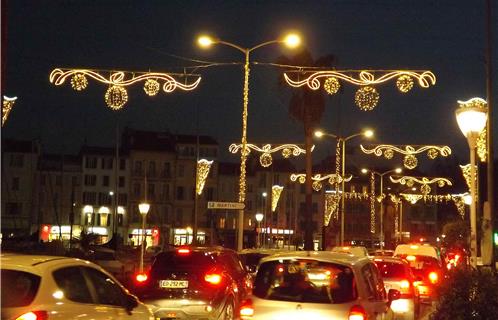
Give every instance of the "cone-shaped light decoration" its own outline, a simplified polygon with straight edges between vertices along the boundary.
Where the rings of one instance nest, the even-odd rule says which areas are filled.
[[[272,205],[271,210],[272,208],[272,212],[275,212],[280,196],[284,186],[274,185],[272,187],[272,197],[271,201]]]
[[[214,161],[209,161],[205,159],[202,159],[197,162],[197,174],[196,191],[197,195],[201,195],[205,184],[205,182],[209,173],[210,167],[213,162]]]

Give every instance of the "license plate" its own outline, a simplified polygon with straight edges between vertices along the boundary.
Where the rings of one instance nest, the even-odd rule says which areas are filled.
[[[184,280],[160,280],[159,282],[159,286],[162,288],[188,288],[188,281]]]

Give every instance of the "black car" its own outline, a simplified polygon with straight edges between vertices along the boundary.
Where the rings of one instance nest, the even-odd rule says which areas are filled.
[[[226,320],[239,318],[240,306],[252,289],[251,278],[244,268],[235,251],[221,247],[181,247],[176,249],[162,252],[157,255],[146,277],[142,278],[140,283],[136,283],[135,292],[145,304],[153,310],[156,319],[221,319]]]

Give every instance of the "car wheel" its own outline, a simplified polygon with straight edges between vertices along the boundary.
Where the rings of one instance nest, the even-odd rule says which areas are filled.
[[[232,299],[230,299],[227,303],[222,315],[220,318],[220,320],[234,320],[235,318],[234,312],[235,308],[234,307],[234,303]]]

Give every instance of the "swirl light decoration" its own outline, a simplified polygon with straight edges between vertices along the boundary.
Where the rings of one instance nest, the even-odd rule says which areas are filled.
[[[406,168],[411,169],[416,168],[418,164],[418,160],[414,155],[427,151],[427,157],[432,160],[439,156],[448,157],[451,153],[451,149],[449,146],[427,145],[420,146],[402,145],[389,145],[383,144],[381,145],[375,145],[373,149],[368,149],[361,145],[360,146],[361,150],[366,154],[373,154],[379,157],[383,156],[387,159],[392,159],[395,152],[399,153],[404,155],[403,163]]]
[[[3,96],[2,107],[2,128],[6,122],[11,111],[17,99],[17,97],[12,97]]]
[[[262,153],[259,158],[261,166],[266,167],[272,166],[273,159],[271,154],[280,151],[284,158],[288,158],[292,155],[293,156],[298,156],[306,153],[306,150],[301,148],[297,145],[293,144],[285,144],[277,146],[272,148],[271,144],[264,144],[261,148],[253,144],[246,144],[246,154],[249,155],[251,149],[258,152]],[[229,147],[229,151],[234,154],[238,153],[242,148],[242,144],[238,144],[232,143]],[[313,151],[315,146],[313,145],[310,151]]]
[[[411,188],[415,183],[421,184],[420,190],[423,195],[428,195],[431,191],[430,184],[437,184],[438,187],[451,186],[452,182],[446,178],[438,177],[433,178],[423,177],[403,176],[399,178],[394,178],[393,176],[389,176],[392,183],[398,183],[402,185],[406,185]]]
[[[419,200],[423,198],[423,195],[419,194],[407,194],[401,193],[400,196],[402,196],[404,199],[412,204],[416,204]]]
[[[205,159],[199,159],[197,163],[197,174],[196,187],[196,191],[197,195],[201,195],[207,178],[213,161],[209,161]]]
[[[423,199],[425,203],[426,202],[432,202],[437,203],[448,202],[452,201],[455,205],[462,219],[464,218],[465,210],[464,195],[460,194],[433,195],[414,194],[410,194],[400,193],[399,195],[405,200],[412,204],[416,204],[419,200]]]
[[[165,93],[170,93],[177,89],[186,91],[190,91],[196,88],[200,82],[201,78],[199,75],[188,75],[196,78],[196,80],[190,84],[177,82],[173,76],[185,76],[185,74],[171,74],[154,72],[142,73],[119,71],[110,72],[108,78],[100,73],[108,73],[108,71],[98,71],[86,69],[68,69],[56,68],[50,73],[49,78],[50,82],[57,86],[63,85],[69,77],[72,88],[77,91],[82,91],[86,89],[88,85],[88,77],[99,82],[110,86],[105,95],[106,104],[113,110],[120,110],[128,100],[128,95],[125,87],[144,81],[144,90],[149,97],[158,93],[159,80],[163,82],[162,89]]]
[[[273,185],[272,188],[271,209],[273,213],[274,212],[275,212],[279,199],[284,187],[282,186],[277,185]]]
[[[314,190],[316,191],[320,191],[323,185],[322,182],[326,180],[327,180],[329,184],[333,185],[337,183],[342,183],[343,179],[344,181],[344,182],[348,182],[352,179],[352,175],[348,175],[350,176],[344,178],[344,180],[340,175],[334,174],[328,174],[323,176],[320,174],[316,174],[312,176],[312,181],[313,181],[312,185]],[[304,184],[306,179],[306,174],[291,174],[290,178],[292,182],[298,181],[300,184]]]
[[[327,93],[333,94],[338,91],[342,81],[361,87],[355,94],[355,101],[359,108],[365,111],[373,110],[379,101],[379,94],[372,86],[384,83],[390,80],[396,79],[396,85],[399,91],[405,93],[411,90],[414,84],[414,79],[421,88],[427,88],[431,85],[435,85],[436,81],[436,77],[431,71],[395,70],[328,70],[324,71],[313,72],[307,77],[301,80],[294,80],[288,75],[291,73],[297,73],[302,75],[303,71],[295,71],[284,73],[284,78],[288,85],[292,87],[299,87],[306,86],[313,90],[317,90],[321,87],[323,81],[323,86]]]

